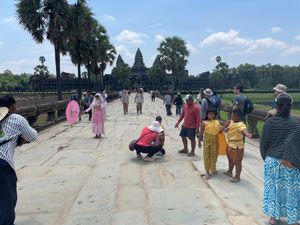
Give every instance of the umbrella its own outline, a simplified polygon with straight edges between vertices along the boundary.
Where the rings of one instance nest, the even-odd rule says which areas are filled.
[[[74,100],[73,100],[69,102],[66,109],[66,117],[68,122],[72,125],[74,125],[78,120],[80,112],[80,109],[78,103]]]

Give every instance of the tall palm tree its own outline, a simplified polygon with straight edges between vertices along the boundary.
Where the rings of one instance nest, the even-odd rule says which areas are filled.
[[[77,2],[70,7],[70,12],[68,32],[68,39],[69,37],[68,46],[68,50],[70,54],[72,62],[77,65],[78,77],[79,96],[81,97],[81,66],[84,62],[82,52],[86,46],[86,41],[90,32],[91,32],[93,19],[91,10],[87,5],[85,0],[77,0]]]
[[[58,100],[62,100],[62,92],[60,74],[60,52],[64,52],[64,49],[67,36],[66,33],[67,23],[69,15],[69,6],[67,0],[18,0],[17,5],[16,3],[18,21],[32,36],[34,40],[38,43],[42,43],[46,38],[54,45],[55,59],[56,68],[57,86],[57,94]]]

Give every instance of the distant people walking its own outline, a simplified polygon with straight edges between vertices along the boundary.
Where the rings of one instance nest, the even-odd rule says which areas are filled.
[[[171,92],[167,92],[167,93],[164,97],[163,104],[165,105],[166,109],[167,116],[171,116],[172,114],[171,110],[172,104],[172,97],[170,93]]]
[[[94,98],[92,103],[88,109],[87,108],[86,112],[92,111],[92,131],[95,135],[95,138],[101,138],[101,134],[105,134],[104,127],[105,116],[104,107],[104,101],[100,93],[97,93]]]
[[[224,173],[226,175],[232,178],[229,180],[232,182],[239,182],[240,180],[240,176],[242,169],[242,162],[244,155],[244,148],[245,144],[244,140],[244,136],[251,138],[253,136],[248,131],[245,124],[242,120],[243,116],[241,110],[240,110],[236,108],[232,111],[231,117],[231,121],[229,120],[224,123],[222,129],[220,130],[227,132],[227,140],[228,144],[227,151],[227,155],[229,166],[228,171]],[[234,166],[236,171],[235,176],[233,176],[233,172]]]
[[[293,168],[299,165],[299,145],[294,145],[299,142],[299,136],[293,136],[298,133],[299,123],[290,117],[292,99],[289,95],[282,93],[276,99],[276,115],[268,118],[265,123],[260,141],[260,150],[262,158],[264,161],[264,184],[263,207],[263,212],[270,217],[270,224],[278,224],[280,217],[287,217],[288,224],[297,224],[297,222],[300,218],[300,200],[299,196],[300,178],[299,168]],[[295,148],[297,153],[295,155]]]
[[[200,120],[200,110],[198,106],[194,103],[194,99],[192,95],[189,94],[185,96],[185,98],[186,104],[184,104],[182,113],[174,127],[177,128],[181,121],[184,120],[184,121],[179,134],[181,136],[184,149],[178,151],[178,153],[185,154],[189,156],[194,156],[195,154],[195,148],[196,142],[195,138],[196,134],[199,134]],[[189,153],[187,145],[187,139],[188,137],[191,141],[191,152]]]
[[[129,100],[129,96],[127,90],[124,89],[121,95],[121,100],[122,102],[124,115],[128,114]]]
[[[205,179],[208,179],[213,175],[217,174],[216,164],[219,152],[219,145],[218,134],[219,134],[221,130],[221,126],[220,122],[216,119],[217,113],[216,109],[212,108],[208,108],[206,111],[207,114],[204,120],[202,121],[201,130],[199,137],[200,141],[202,141],[203,140],[203,136],[204,134],[204,147],[203,151],[204,165],[206,173],[205,175]]]
[[[178,92],[176,97],[175,98],[174,102],[176,106],[176,115],[181,115],[182,106],[183,104],[183,100],[180,93]]]
[[[161,127],[159,122],[157,121],[153,121],[150,126],[146,127],[144,127],[140,134],[140,135],[137,142],[134,147],[136,151],[137,157],[138,159],[142,159],[149,162],[153,161],[153,157],[156,153],[161,152],[162,155],[165,155],[165,151],[159,141],[159,135],[161,131]],[[148,155],[147,156],[143,158],[144,157],[140,154],[142,153],[146,153]]]
[[[142,114],[142,105],[144,102],[144,100],[143,91],[141,87],[139,90],[138,88],[138,91],[135,96],[134,103],[136,103],[137,114]]]
[[[26,119],[20,115],[15,114],[16,110],[16,103],[15,99],[11,96],[2,96],[0,99],[0,225],[13,225],[15,220],[15,208],[17,201],[17,186],[16,188],[17,179],[16,172],[15,172],[14,155],[16,147],[29,142],[35,141],[37,138],[37,131],[30,127]]]
[[[155,91],[152,90],[151,93],[151,101],[154,102],[155,102],[156,95]]]

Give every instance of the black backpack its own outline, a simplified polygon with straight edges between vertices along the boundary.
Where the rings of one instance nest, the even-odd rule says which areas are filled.
[[[218,109],[216,108],[218,108],[218,105],[214,98],[210,97],[206,97],[207,102],[208,104],[208,108]]]
[[[243,113],[245,114],[249,114],[254,110],[254,106],[251,100],[247,97],[246,98],[246,99],[244,103],[244,108]]]

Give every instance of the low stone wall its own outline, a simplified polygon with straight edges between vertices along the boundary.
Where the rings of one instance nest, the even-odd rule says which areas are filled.
[[[38,130],[41,130],[46,128],[52,125],[65,120],[66,119],[65,114],[65,110],[69,101],[70,100],[61,100],[59,101],[48,101],[40,103],[32,104],[28,106],[22,106],[17,108],[17,113],[25,117],[28,121],[31,126]],[[118,98],[119,97],[118,93],[112,93],[114,94],[109,94],[108,102]]]

